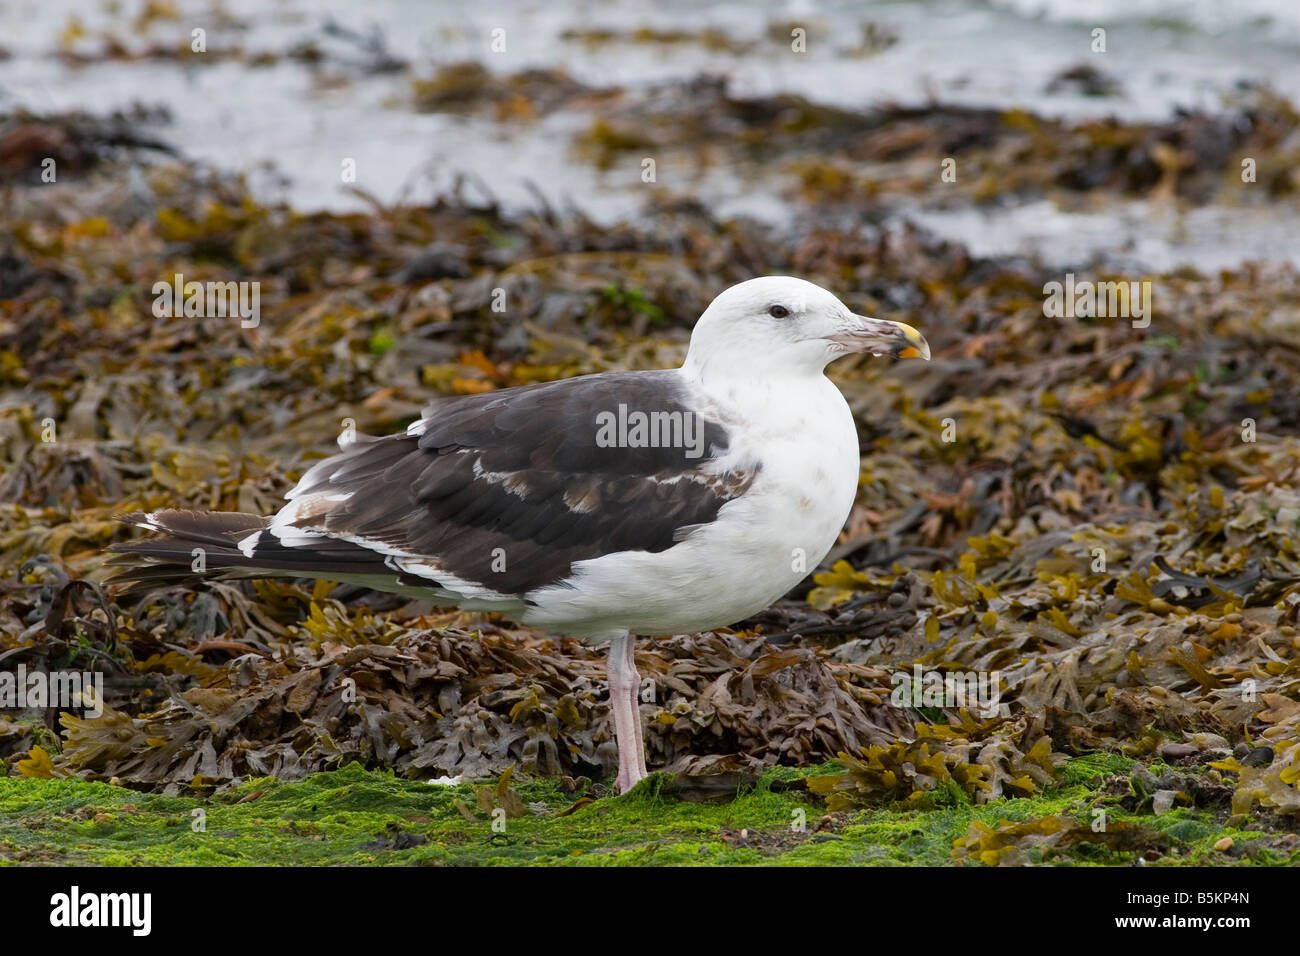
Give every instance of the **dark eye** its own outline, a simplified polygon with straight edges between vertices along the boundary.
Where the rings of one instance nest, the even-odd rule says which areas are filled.
[[[772,305],[768,311],[769,315],[776,318],[784,318],[789,316],[790,312],[786,307],[779,305]]]

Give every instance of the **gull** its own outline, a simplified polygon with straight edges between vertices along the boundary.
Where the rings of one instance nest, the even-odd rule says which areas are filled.
[[[136,589],[193,577],[195,548],[203,554],[204,573],[225,578],[288,577],[320,578],[423,598],[442,606],[499,613],[517,623],[592,643],[608,643],[608,687],[618,753],[617,789],[622,794],[647,775],[639,707],[640,681],[634,658],[635,637],[694,633],[734,624],[769,606],[802,580],[831,550],[853,505],[861,463],[856,428],[848,403],[823,371],[835,359],[855,353],[929,359],[927,341],[909,324],[856,315],[829,291],[800,278],[772,276],[747,280],[720,293],[695,324],[684,363],[677,369],[608,372],[480,394],[437,398],[405,432],[383,437],[358,436],[307,470],[275,515],[164,510],[121,516],[129,523],[162,535],[116,545],[119,576]]]

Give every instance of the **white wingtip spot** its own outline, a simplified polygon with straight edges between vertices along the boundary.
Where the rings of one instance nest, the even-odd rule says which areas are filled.
[[[246,536],[237,543],[237,548],[247,557],[253,557],[256,543],[262,532],[261,528]]]
[[[161,533],[165,530],[159,522],[156,516],[157,512],[149,512],[144,514],[144,520],[138,525],[150,531]]]
[[[295,527],[297,521],[323,518],[336,505],[347,500],[352,496],[352,492],[337,492],[333,493],[315,492],[293,500],[283,508],[272,518],[268,529],[285,547],[305,547],[328,535],[316,528]]]

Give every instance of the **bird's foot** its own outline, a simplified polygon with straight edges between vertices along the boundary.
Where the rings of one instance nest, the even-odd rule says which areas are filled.
[[[616,787],[619,794],[624,794],[631,790],[635,785],[648,775],[643,772],[637,773],[635,768],[620,768],[616,781]]]

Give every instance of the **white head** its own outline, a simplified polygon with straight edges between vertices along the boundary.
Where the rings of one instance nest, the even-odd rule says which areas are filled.
[[[820,375],[829,362],[851,353],[887,354],[896,357],[930,357],[929,346],[919,332],[906,324],[855,315],[835,295],[805,280],[781,275],[751,279],[728,289],[716,297],[695,325],[683,371],[697,377],[800,377]]]

